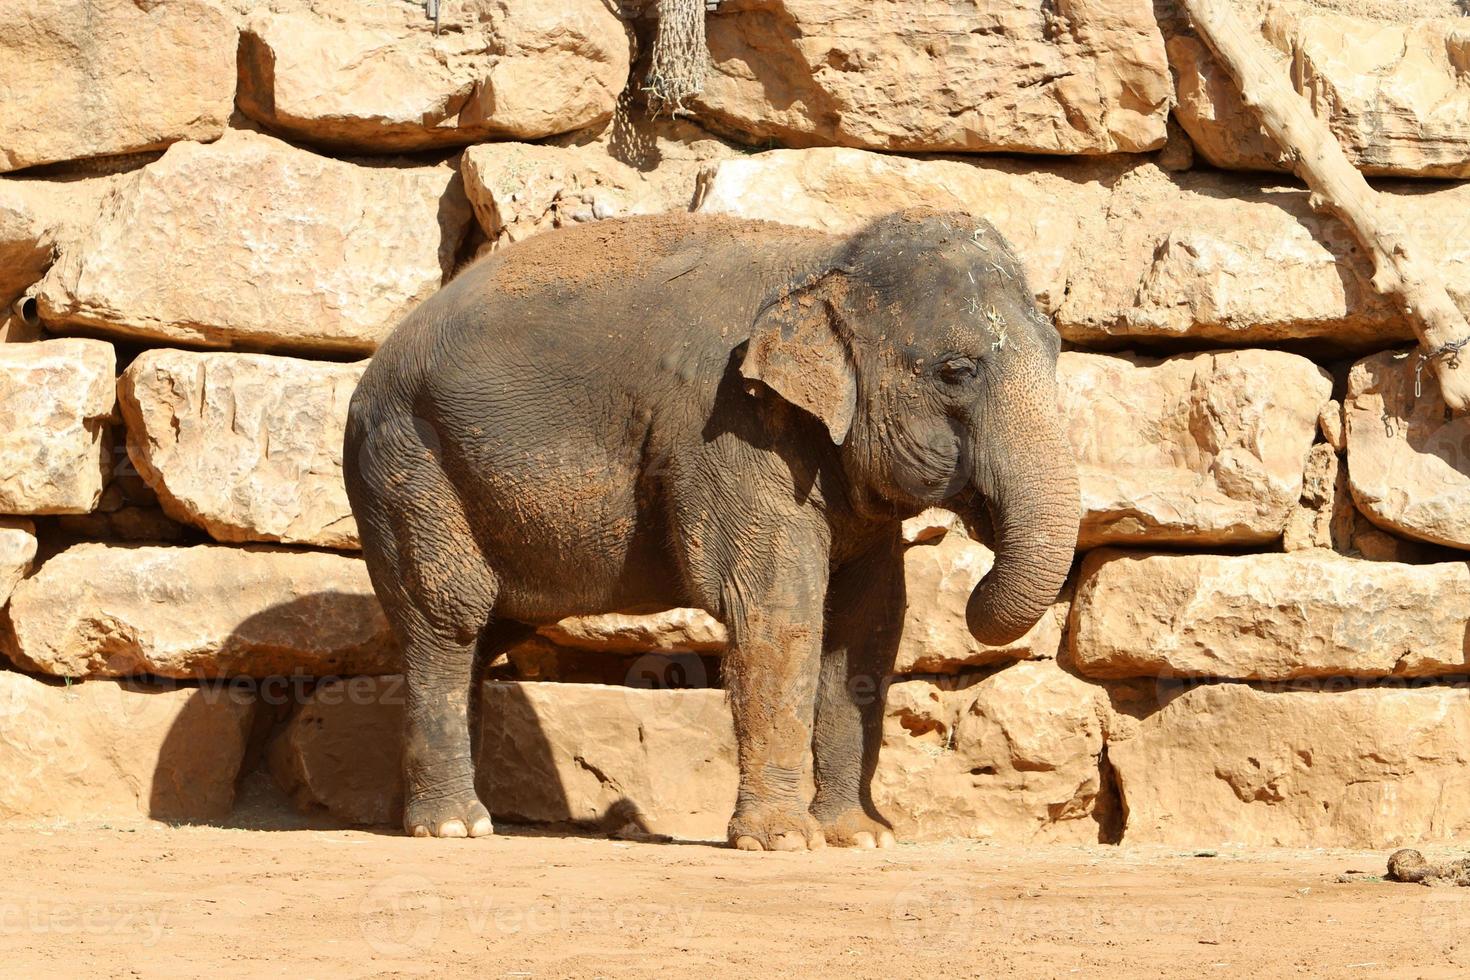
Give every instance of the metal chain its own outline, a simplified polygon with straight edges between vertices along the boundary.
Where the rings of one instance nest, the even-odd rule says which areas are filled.
[[[1470,347],[1470,336],[1461,340],[1447,343],[1432,351],[1425,353],[1420,353],[1417,359],[1415,370],[1415,398],[1422,397],[1422,373],[1426,366],[1432,361],[1442,357],[1446,358],[1446,362],[1451,369],[1458,369],[1460,365],[1460,354],[1466,347]]]

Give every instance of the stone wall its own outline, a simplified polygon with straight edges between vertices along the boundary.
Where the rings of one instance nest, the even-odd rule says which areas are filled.
[[[1404,314],[1374,292],[1363,253],[1287,174],[1212,59],[1168,1],[724,0],[708,22],[713,72],[687,118],[650,120],[637,89],[651,28],[647,4],[581,0],[471,0],[442,4],[439,28],[410,0],[323,8],[298,0],[61,0],[22,9],[0,39],[0,653],[0,820],[229,819],[237,793],[332,825],[396,822],[402,679],[395,645],[367,581],[341,479],[342,420],[365,359],[404,314],[478,255],[552,229],[619,215],[684,210],[752,216],[841,233],[884,211],[921,202],[985,215],[1015,244],[1041,305],[1062,331],[1061,407],[1080,466],[1084,517],[1073,579],[1052,612],[1016,644],[985,648],[964,629],[964,600],[993,558],[950,514],[929,511],[906,526],[909,607],[896,675],[885,681],[885,742],[874,791],[902,837],[1374,846],[1470,837],[1470,419],[1448,417],[1430,378],[1418,389]],[[718,676],[725,631],[701,612],[681,609],[653,617],[599,616],[552,626],[488,667],[480,787],[500,819],[719,838],[734,796],[734,750]],[[1458,300],[1469,303],[1470,34],[1453,0],[1248,3],[1291,77],[1436,258]]]

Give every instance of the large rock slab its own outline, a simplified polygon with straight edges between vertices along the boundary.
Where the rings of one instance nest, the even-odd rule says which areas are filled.
[[[115,356],[111,343],[83,339],[65,339],[40,342],[0,344],[0,464],[0,514],[85,514],[97,505],[106,481],[111,451],[106,427],[115,407]]]
[[[701,121],[751,142],[807,146],[829,144],[902,151],[988,151],[1102,154],[1151,150],[1162,144],[1172,89],[1162,37],[1147,0],[1105,0],[1061,8],[1036,0],[998,0],[979,8],[940,0],[871,3],[864,0],[753,0],[723,6],[707,23],[712,69],[695,106]]]
[[[1331,14],[1302,17],[1293,34],[1294,80],[1301,91],[1367,173],[1460,178],[1470,176],[1470,31],[1462,20],[1421,21],[1395,24]]]
[[[1292,82],[1320,118],[1326,121],[1354,164],[1371,175],[1462,178],[1470,175],[1470,35],[1460,20],[1377,20],[1332,13],[1306,15],[1284,8],[1271,12],[1265,31],[1290,61]],[[1179,103],[1175,114],[1203,155],[1215,166],[1236,169],[1283,170],[1278,151],[1261,132],[1255,114],[1244,107],[1234,82],[1197,39],[1181,36],[1169,39],[1168,54],[1179,78]]]
[[[168,820],[216,820],[229,814],[256,706],[254,695],[236,690],[177,687],[132,682],[96,681],[68,685],[44,681],[13,671],[0,671],[0,820],[20,822],[123,820],[145,818]]]
[[[918,840],[963,837],[1022,842],[1095,842],[1106,838],[1109,819],[1100,766],[1108,702],[1103,689],[1072,677],[1051,660],[1017,663],[977,681],[973,677],[943,684],[924,679],[900,681],[887,688],[882,747],[873,786],[875,804],[893,823],[899,839]]]
[[[722,839],[734,804],[737,777],[733,730],[723,693],[715,690],[658,691],[590,684],[492,683],[484,685],[478,788],[496,818],[511,822],[591,825],[611,831],[633,830],[700,839]],[[397,824],[403,807],[400,765],[404,690],[401,678],[348,679],[319,686],[271,747],[269,760],[276,777],[305,809],[322,809],[348,824]]]
[[[216,541],[273,541],[352,549],[358,546],[357,530],[343,484],[341,453],[348,403],[365,365],[339,364],[260,354],[206,353],[158,349],[142,353],[121,376],[118,387],[119,403],[128,427],[128,454],[171,518],[204,528]]]
[[[20,668],[67,677],[122,677],[145,674],[171,678],[209,678],[381,674],[400,669],[396,648],[361,559],[332,553],[201,545],[189,547],[136,546],[83,542],[52,557],[14,590],[0,647]]]
[[[61,0],[51,3],[17,5],[0,40],[0,172],[54,162],[159,149],[181,139],[210,140],[221,136],[233,109],[237,37],[233,19],[215,4],[198,0],[140,3],[129,0]]]
[[[608,121],[629,73],[629,39],[614,7],[597,0],[566,0],[552,5],[533,0],[474,0],[440,6],[438,23],[408,4],[316,6],[257,11],[242,31],[239,104],[248,115],[273,128],[311,142],[372,152],[414,150],[500,138],[536,139]]]
[[[1206,677],[1239,680],[1279,680],[1336,677],[1426,677],[1470,673],[1466,636],[1470,628],[1470,564],[1459,562],[1423,565],[1357,560],[1322,550],[1238,556],[1158,554],[1103,549],[1088,555],[1080,574],[1069,637],[1071,660],[1079,671],[1094,678],[1157,677]]]
[[[467,148],[462,166],[466,191],[482,229],[498,248],[551,229],[612,217],[688,210],[695,192],[696,180],[704,162],[698,158],[661,160],[656,167],[640,170],[622,161],[597,144],[569,147],[520,143],[491,143]],[[709,152],[720,152],[720,145],[705,139]]]
[[[911,546],[905,552],[904,563],[907,604],[894,672],[898,674],[929,673],[952,673],[1017,660],[1051,659],[1057,656],[1067,615],[1068,596],[1057,603],[1024,636],[1009,644],[995,647],[978,642],[968,630],[965,610],[972,590],[994,564],[994,553],[983,544],[969,539],[961,529],[952,529],[936,542]]]
[[[615,613],[564,619],[553,625],[540,628],[539,633],[553,642],[569,648],[622,654],[643,653],[723,652],[728,642],[727,632],[722,624],[702,610],[680,608],[646,615],[630,615]]]
[[[1289,186],[1268,186],[1207,170],[1170,174],[1144,163],[1113,182],[1103,225],[1072,264],[1067,296],[1056,316],[1065,338],[1092,347],[1185,340],[1235,346],[1274,344],[1289,340],[1313,340],[1322,346],[1354,351],[1378,350],[1396,341],[1413,339],[1412,326],[1397,305],[1378,293],[1372,284],[1373,269],[1356,240],[1337,218],[1312,211],[1306,190]],[[1464,234],[1464,216],[1470,208],[1470,185],[1450,184],[1383,194],[1382,203],[1414,230],[1416,242],[1439,263],[1454,296],[1470,303],[1470,238]]]
[[[500,723],[481,726],[478,788],[495,815],[511,822],[554,823],[567,821],[617,830],[630,829],[690,838],[723,840],[735,802],[737,775],[733,728],[724,692],[715,689],[664,690],[592,685],[489,683],[483,689],[487,718],[500,718]]]
[[[1449,417],[1431,369],[1425,369],[1419,394],[1415,395],[1417,351],[1401,354],[1386,352],[1360,361],[1350,370],[1346,409],[1349,484],[1358,507],[1372,522],[1393,533],[1425,542],[1470,549],[1470,415]]]
[[[1110,738],[1107,755],[1115,770],[1127,816],[1123,842],[1196,846],[1228,843],[1254,846],[1388,848],[1402,843],[1462,839],[1470,834],[1470,689],[1462,683],[1427,688],[1328,685],[1266,688],[1242,684],[1212,684],[1162,695],[1162,706],[1143,713],[1131,736]]]
[[[1058,366],[1061,411],[1079,468],[1083,514],[1078,546],[1085,549],[1106,543],[1141,542],[1208,544],[1258,544],[1278,539],[1301,495],[1304,467],[1316,434],[1319,411],[1331,394],[1331,378],[1306,358],[1279,351],[1250,350],[1209,352],[1156,359],[1064,351]]]
[[[41,317],[55,331],[79,330],[200,347],[370,352],[410,309],[441,287],[471,216],[456,172],[448,166],[366,167],[315,155],[262,134],[234,129],[214,144],[177,143],[158,160],[117,183],[89,232],[50,269],[37,295]]]
[[[0,611],[4,608],[16,585],[31,571],[37,551],[37,541],[33,522],[20,519],[0,517]]]
[[[1096,168],[1062,163],[1052,171],[1002,160],[988,160],[983,164],[950,160],[916,160],[845,148],[823,148],[806,150],[777,150],[714,163],[701,175],[695,210],[782,222],[838,234],[851,233],[876,217],[916,205],[961,211],[988,218],[1013,247],[1044,312],[1055,312],[1065,297],[1072,257],[1080,248],[1087,222],[1101,225],[1108,195]]]
[[[1270,185],[1212,171],[1166,172],[1151,162],[1058,160],[1044,167],[1005,159],[906,159],[849,148],[771,151],[719,162],[702,176],[696,210],[780,221],[843,234],[876,215],[915,204],[963,210],[989,219],[1013,245],[1042,310],[1054,316],[1064,339],[1098,350],[1139,344],[1177,348],[1180,342],[1251,346],[1310,340],[1321,350],[1367,352],[1414,336],[1403,311],[1372,287],[1372,267],[1353,236],[1334,218],[1314,212],[1302,188]],[[1470,212],[1470,184],[1388,188],[1381,200],[1415,231],[1416,239],[1440,261],[1453,295],[1470,305],[1470,248],[1462,216]]]

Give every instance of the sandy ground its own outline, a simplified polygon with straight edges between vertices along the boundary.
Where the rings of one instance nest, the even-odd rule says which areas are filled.
[[[653,844],[509,833],[479,841],[427,841],[367,832],[147,826],[0,830],[0,974],[7,976],[364,976],[475,975],[487,977],[700,976],[1178,976],[1280,975],[1450,977],[1470,974],[1470,889],[1381,882],[1384,854],[1367,852],[986,845],[973,842],[901,846],[889,852],[824,851],[814,854],[750,854],[702,844]]]

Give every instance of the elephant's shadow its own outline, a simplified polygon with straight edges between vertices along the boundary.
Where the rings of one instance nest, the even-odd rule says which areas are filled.
[[[159,745],[147,810],[152,819],[260,830],[333,829],[349,827],[400,835],[403,804],[403,719],[406,691],[401,673],[376,676],[316,677],[303,674],[250,679],[181,681],[143,678],[125,682],[141,693],[183,686],[194,690]],[[570,793],[564,782],[569,765],[597,769],[563,744],[558,752],[547,725],[566,727],[566,719],[550,719],[527,687],[538,682],[505,683],[504,672],[481,663],[473,689],[471,724],[479,793],[493,812],[498,832],[544,836],[612,836],[629,840],[666,841],[633,793],[621,792],[614,774],[601,794]],[[269,645],[285,623],[320,634],[323,616],[382,616],[372,597],[321,591],[267,608],[237,625],[223,649],[242,651]],[[244,726],[244,750],[232,800],[221,805],[220,788],[191,793],[185,784],[199,777],[206,762],[224,756],[219,746],[200,745],[199,732],[233,729],[213,713],[224,713]],[[704,686],[705,671],[682,669],[680,657],[636,658],[645,671],[648,660],[667,660],[680,682],[673,686]],[[369,658],[392,670],[399,653],[390,647]],[[617,675],[628,658],[612,658],[608,670]]]

